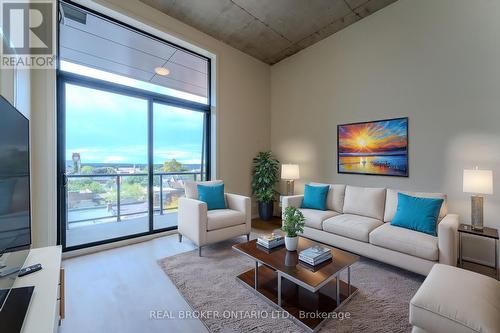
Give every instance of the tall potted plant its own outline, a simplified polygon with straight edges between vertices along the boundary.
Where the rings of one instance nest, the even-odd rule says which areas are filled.
[[[259,215],[262,220],[270,220],[273,215],[273,209],[275,194],[274,186],[279,180],[279,161],[273,157],[272,152],[268,151],[264,152],[259,152],[253,160],[253,170],[252,191],[258,202]]]
[[[286,232],[285,239],[285,245],[288,251],[296,251],[298,246],[298,234],[303,232],[305,223],[305,219],[301,211],[294,207],[287,207],[284,211],[283,218],[283,222],[282,231]]]

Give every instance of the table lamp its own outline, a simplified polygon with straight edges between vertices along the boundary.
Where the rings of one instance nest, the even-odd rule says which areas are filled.
[[[483,198],[482,194],[493,194],[493,176],[491,170],[480,170],[476,167],[475,169],[464,170],[463,175],[463,192],[470,193],[474,193],[471,197],[471,219],[472,229],[481,231],[483,228]]]
[[[281,173],[281,179],[286,180],[287,187],[286,191],[288,196],[293,195],[294,195],[294,180],[300,179],[299,178],[299,165],[295,164],[282,164]]]

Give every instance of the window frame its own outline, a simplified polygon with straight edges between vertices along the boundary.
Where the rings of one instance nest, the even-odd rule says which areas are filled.
[[[171,46],[193,54],[207,60],[208,72],[207,78],[208,82],[208,89],[207,104],[200,103],[111,82],[60,70],[60,57],[57,58],[56,80],[57,88],[56,92],[57,106],[57,195],[58,199],[57,216],[57,243],[62,246],[63,252],[78,250],[86,248],[135,238],[178,229],[177,226],[159,229],[154,229],[153,188],[154,174],[153,155],[154,151],[153,132],[153,110],[154,104],[162,104],[204,113],[204,148],[204,156],[201,173],[204,174],[206,180],[210,180],[211,174],[211,147],[212,143],[211,116],[211,102],[212,82],[211,75],[212,67],[210,58],[191,51],[124,23],[96,12],[90,9],[70,1],[57,1],[66,3],[80,8],[115,24],[123,26],[146,37],[155,39]],[[66,212],[66,147],[65,142],[66,134],[65,85],[70,84],[103,91],[148,100],[148,182],[149,230],[145,232],[68,247],[66,243],[66,225],[67,221]],[[57,28],[57,53],[59,56],[59,22]]]

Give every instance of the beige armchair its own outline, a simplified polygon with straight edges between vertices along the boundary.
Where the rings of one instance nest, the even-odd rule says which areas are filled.
[[[251,211],[250,198],[240,195],[225,193],[225,200],[227,209],[207,210],[207,203],[198,200],[197,184],[219,184],[223,181],[209,181],[207,182],[189,182],[185,184],[186,198],[179,198],[178,213],[178,223],[179,241],[182,242],[183,235],[188,238],[198,246],[199,254],[201,256],[201,247],[246,234],[248,241],[249,239],[251,227]]]

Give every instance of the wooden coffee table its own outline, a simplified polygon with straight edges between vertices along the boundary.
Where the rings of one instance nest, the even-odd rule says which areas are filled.
[[[298,252],[315,245],[328,246],[300,237],[297,251],[290,252],[283,246],[274,249],[268,250],[258,245],[256,240],[234,245],[233,249],[249,257],[255,261],[255,268],[238,275],[237,279],[262,297],[271,304],[289,313],[294,321],[301,326],[312,331],[318,330],[325,320],[334,316],[333,312],[337,311],[357,292],[357,288],[350,284],[350,266],[359,260],[359,256],[337,249],[330,247],[334,259],[313,267],[298,261]],[[342,281],[339,274],[347,269],[347,281]]]

